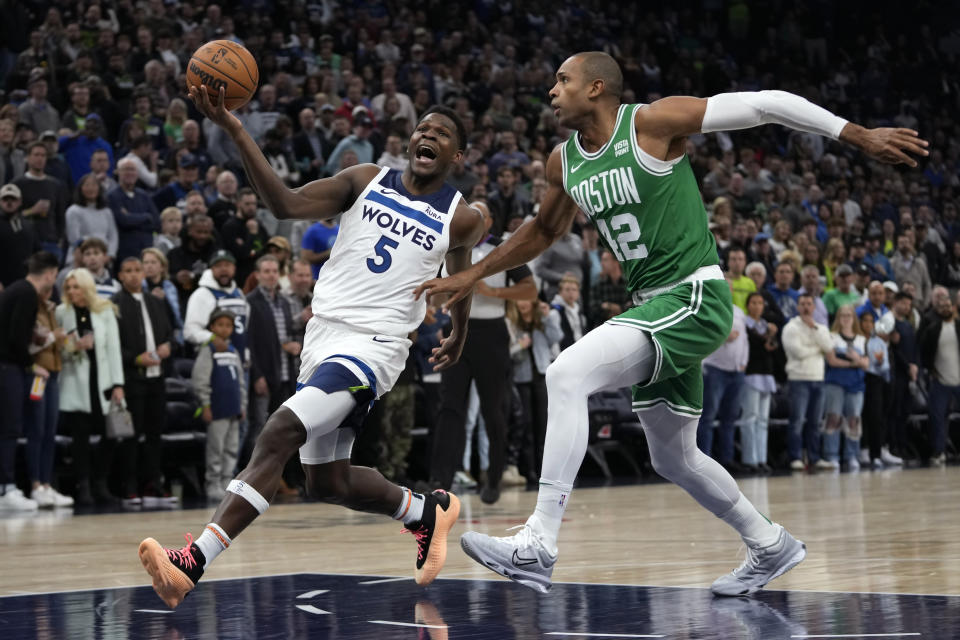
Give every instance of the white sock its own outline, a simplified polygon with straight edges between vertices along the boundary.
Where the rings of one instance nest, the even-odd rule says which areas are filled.
[[[228,548],[232,542],[230,538],[220,526],[214,523],[208,523],[199,538],[195,540],[195,543],[204,555],[205,559],[204,569],[206,569],[220,553]]]
[[[773,523],[756,509],[753,504],[740,492],[738,501],[725,513],[719,516],[722,520],[738,531],[746,544],[752,547],[765,547],[776,543],[780,536],[781,526]]]
[[[539,489],[536,508],[533,514],[528,519],[527,523],[541,538],[548,552],[557,555],[557,539],[563,516],[568,503],[572,485],[567,485],[541,478],[539,484]]]
[[[397,510],[393,515],[393,519],[402,521],[405,525],[422,520],[425,498],[422,494],[416,493],[405,487],[400,487],[403,493],[400,504]]]

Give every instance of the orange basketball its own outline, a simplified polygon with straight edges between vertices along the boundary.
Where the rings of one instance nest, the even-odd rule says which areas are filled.
[[[225,91],[225,107],[229,110],[237,109],[247,103],[257,91],[259,80],[259,69],[253,56],[244,46],[228,40],[216,40],[205,44],[195,51],[189,62],[186,75],[187,88],[206,86],[212,101],[217,101],[221,86]]]

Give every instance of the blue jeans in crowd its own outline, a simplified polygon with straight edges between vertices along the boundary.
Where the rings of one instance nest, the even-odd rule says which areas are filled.
[[[842,424],[845,443],[843,454],[843,461],[859,460],[860,450],[860,439],[862,431],[861,420],[864,398],[864,392],[848,392],[838,385],[828,383],[825,387],[825,409],[828,416],[832,415],[841,417],[842,421],[834,431],[824,431],[822,446],[822,458],[834,462],[840,462],[840,437]],[[828,417],[828,427],[830,422]]]
[[[935,377],[931,377],[929,389],[928,409],[929,415],[928,423],[929,435],[932,456],[937,456],[945,452],[946,430],[947,420],[951,398],[960,405],[960,386],[949,386],[941,384]]]
[[[788,383],[790,406],[790,429],[788,435],[788,452],[790,461],[803,459],[803,449],[805,444],[809,464],[814,464],[820,459],[819,426],[823,414],[825,398],[824,391],[824,383],[820,381],[792,381]]]
[[[713,441],[713,422],[719,418],[718,452],[715,459],[722,464],[733,463],[735,426],[741,407],[740,395],[744,386],[745,373],[738,371],[727,371],[708,365],[703,365],[703,411],[699,422],[697,434],[697,446],[708,456],[712,455]]]
[[[28,398],[24,418],[24,431],[27,438],[27,469],[30,481],[44,484],[51,484],[55,452],[55,439],[59,414],[59,396],[58,373],[52,372],[46,383],[44,395],[38,402]],[[32,385],[33,375],[27,375],[27,385]]]
[[[772,393],[759,391],[745,383],[742,393],[742,406],[743,410],[740,429],[741,439],[741,460],[744,465],[754,466],[767,463],[768,424]]]

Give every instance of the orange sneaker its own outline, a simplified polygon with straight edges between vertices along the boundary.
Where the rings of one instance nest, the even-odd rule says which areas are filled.
[[[422,586],[430,584],[443,568],[446,557],[447,535],[457,520],[460,510],[460,500],[453,494],[439,489],[424,496],[425,501],[422,519],[417,523],[412,523],[409,527],[402,530],[403,533],[411,533],[415,536],[418,547],[417,561],[415,567],[415,582]]]
[[[193,541],[191,534],[187,533],[185,537],[187,544],[179,550],[164,548],[154,538],[147,538],[140,543],[138,552],[141,563],[152,578],[154,590],[171,609],[176,608],[193,589],[202,575],[205,562],[203,554]]]

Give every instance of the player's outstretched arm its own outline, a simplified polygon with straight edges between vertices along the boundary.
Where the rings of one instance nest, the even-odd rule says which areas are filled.
[[[472,260],[472,249],[480,242],[485,232],[482,214],[476,209],[466,204],[462,201],[456,210],[450,232],[450,248],[446,256],[446,267],[449,274],[459,274],[470,268]],[[429,360],[434,364],[434,370],[439,371],[448,368],[457,362],[462,352],[467,333],[467,326],[472,300],[472,288],[466,295],[454,302],[448,302],[445,308],[451,317],[451,334],[443,339],[438,347],[434,349]]]
[[[267,207],[278,218],[324,219],[336,216],[348,206],[357,192],[353,186],[365,178],[364,184],[370,180],[372,165],[358,165],[329,178],[315,181],[295,190],[289,189],[271,168],[265,156],[237,117],[224,107],[225,91],[221,88],[216,103],[212,102],[207,89],[190,86],[189,96],[204,115],[229,134],[240,152],[245,171],[256,191]]]
[[[799,96],[779,90],[719,94],[706,99],[680,96],[661,99],[638,111],[638,129],[668,141],[696,133],[745,129],[769,123],[776,123],[794,129],[841,140],[859,148],[875,159],[892,164],[903,163],[915,168],[918,162],[911,156],[927,156],[928,142],[919,138],[917,131],[901,128],[882,128],[868,129],[847,121]]]
[[[559,146],[551,154],[547,162],[546,175],[548,186],[537,216],[521,225],[513,235],[479,262],[462,272],[445,278],[437,278],[421,284],[414,292],[416,298],[425,293],[430,295],[450,294],[447,306],[470,294],[478,281],[488,276],[526,263],[538,256],[570,229],[577,212],[577,206],[563,189],[562,161]]]

